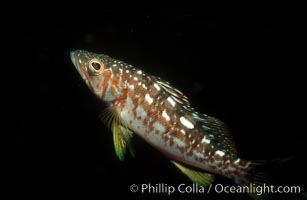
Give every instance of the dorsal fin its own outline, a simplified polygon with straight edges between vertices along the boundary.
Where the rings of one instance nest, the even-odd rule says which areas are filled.
[[[191,111],[191,113],[197,113],[198,119],[195,120],[198,120],[202,125],[203,123],[202,127],[205,131],[214,136],[214,138],[210,138],[215,142],[217,146],[226,151],[232,155],[236,155],[237,153],[234,141],[230,131],[229,130],[225,124],[225,123],[218,119],[214,117],[209,116],[205,114],[201,114],[194,111],[194,110],[191,106],[190,108],[190,103],[187,96],[182,93],[182,92],[175,88],[170,85],[169,82],[159,79],[161,78],[156,78],[156,83],[164,89],[176,102],[181,104],[185,106],[187,110]]]
[[[201,121],[203,125],[202,126],[203,129],[210,134],[211,134],[212,138],[211,139],[216,142],[217,145],[222,149],[235,156],[237,153],[236,147],[231,133],[225,123],[218,119],[214,117],[206,115],[207,114],[198,114],[200,118],[201,118],[205,119]]]
[[[161,86],[168,94],[169,92],[170,96],[172,96],[175,101],[181,104],[183,104],[189,107],[190,105],[189,101],[187,96],[185,95],[180,91],[169,84],[169,82],[159,79],[155,81]]]

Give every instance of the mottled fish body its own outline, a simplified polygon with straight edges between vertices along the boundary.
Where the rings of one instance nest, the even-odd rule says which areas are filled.
[[[102,54],[97,54],[81,50],[71,51],[71,59],[76,68],[92,92],[108,105],[108,109],[104,112],[103,119],[113,132],[116,154],[123,161],[127,148],[132,155],[134,152],[130,142],[133,132],[139,136],[163,153],[184,173],[193,181],[205,185],[209,185],[213,180],[213,174],[218,174],[232,179],[239,184],[248,184],[250,181],[250,172],[252,168],[252,162],[237,157],[236,150],[231,134],[223,122],[216,118],[203,114],[199,113],[192,108],[186,96],[167,82],[158,77],[146,74],[145,72],[123,62]]]

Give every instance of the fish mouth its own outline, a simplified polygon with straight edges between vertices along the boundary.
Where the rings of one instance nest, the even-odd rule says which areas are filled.
[[[79,71],[79,66],[78,62],[76,62],[75,54],[72,50],[70,53],[70,57],[73,64],[74,64],[78,71]]]
[[[76,53],[73,51],[70,52],[70,57],[72,62],[79,73],[84,80],[86,80],[86,77],[84,75],[81,71],[77,56],[76,57]]]

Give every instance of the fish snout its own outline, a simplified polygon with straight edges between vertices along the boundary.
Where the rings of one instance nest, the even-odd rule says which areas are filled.
[[[86,76],[84,76],[86,75],[81,72],[85,70],[82,70],[79,62],[80,59],[78,57],[78,52],[76,51],[71,51],[70,53],[70,57],[73,64],[78,72],[84,80],[87,80]]]

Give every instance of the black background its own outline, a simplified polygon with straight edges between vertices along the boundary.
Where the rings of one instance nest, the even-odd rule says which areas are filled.
[[[15,176],[13,183],[14,188],[23,188],[28,192],[44,191],[44,195],[55,194],[60,195],[67,192],[76,193],[94,194],[101,198],[106,198],[106,194],[112,194],[114,198],[124,195],[133,198],[170,198],[164,194],[158,195],[134,194],[128,190],[130,185],[143,183],[177,185],[181,183],[192,184],[166,158],[139,138],[135,138],[136,160],[128,156],[124,162],[120,162],[115,155],[111,133],[98,118],[104,106],[88,89],[70,61],[69,52],[76,49],[81,49],[109,55],[166,80],[185,93],[196,110],[219,118],[225,122],[232,131],[240,158],[267,160],[278,158],[295,157],[290,161],[275,168],[271,176],[282,185],[306,185],[306,166],[303,162],[306,151],[306,142],[303,138],[302,120],[300,116],[303,91],[301,72],[294,61],[298,59],[296,51],[300,45],[295,41],[297,31],[292,19],[287,12],[264,14],[260,13],[238,14],[210,14],[196,5],[186,5],[165,7],[152,4],[141,8],[134,6],[108,6],[104,4],[78,3],[65,7],[47,4],[40,7],[33,3],[24,3],[23,22],[29,25],[20,37],[26,45],[19,50],[25,52],[23,68],[30,72],[33,78],[23,77],[25,86],[34,88],[36,96],[24,88],[19,94],[24,100],[15,113],[15,121],[16,139],[14,143],[17,154],[14,158],[15,163],[12,168]],[[183,195],[177,193],[173,196],[191,199],[227,199],[235,198],[248,199],[247,195],[211,194],[189,194]],[[302,195],[281,195],[277,198],[292,199],[303,199]],[[226,180],[220,178],[220,183],[231,184]],[[9,148],[4,144],[4,153]]]

